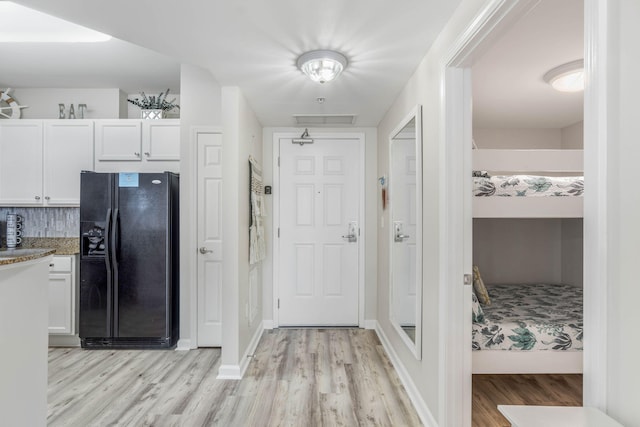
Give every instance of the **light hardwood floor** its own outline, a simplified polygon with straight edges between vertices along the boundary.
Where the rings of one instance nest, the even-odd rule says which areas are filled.
[[[497,409],[497,405],[533,405],[556,406],[582,406],[582,375],[573,374],[561,375],[557,374],[551,375],[526,374],[508,375],[473,375],[473,403],[472,426],[477,427],[507,427],[511,425],[508,421]]]
[[[246,374],[241,381],[216,380],[220,357],[220,349],[201,349],[184,352],[177,351],[49,349],[48,426],[55,426],[234,426],[420,426],[420,421],[374,331],[358,329],[276,329],[265,331]]]

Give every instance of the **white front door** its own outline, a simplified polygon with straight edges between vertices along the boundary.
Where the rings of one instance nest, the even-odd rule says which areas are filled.
[[[222,283],[222,232],[221,209],[222,183],[222,135],[216,132],[196,132],[197,158],[197,257],[198,321],[197,342],[199,347],[219,347],[222,343],[221,335],[222,331],[221,295]]]
[[[359,325],[359,268],[361,201],[362,170],[361,165],[362,148],[360,139],[315,139],[313,144],[293,144],[291,138],[279,139],[280,158],[279,178],[280,186],[279,210],[280,214],[279,263],[279,326],[340,325]]]

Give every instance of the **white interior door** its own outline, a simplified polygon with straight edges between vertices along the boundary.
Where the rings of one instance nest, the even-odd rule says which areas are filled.
[[[196,136],[197,152],[197,224],[198,246],[197,274],[198,300],[198,326],[197,341],[199,347],[221,347],[222,320],[221,305],[222,273],[222,232],[221,209],[222,183],[222,135],[218,133],[198,132]]]
[[[415,136],[410,139],[395,139],[392,145],[392,169],[393,173],[390,180],[390,199],[392,220],[391,227],[393,249],[392,254],[392,298],[394,309],[393,314],[397,322],[402,326],[416,326],[416,300],[417,272],[416,259],[417,253],[416,240],[417,236],[416,199],[416,144]]]
[[[280,143],[280,187],[279,210],[280,214],[279,263],[280,278],[278,289],[279,306],[278,317],[280,326],[329,325],[359,325],[359,272],[360,230],[361,166],[361,145],[359,139],[315,139],[313,144],[293,144],[291,139],[281,138]]]

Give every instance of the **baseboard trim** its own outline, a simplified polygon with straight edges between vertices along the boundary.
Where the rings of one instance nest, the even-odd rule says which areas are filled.
[[[79,337],[76,335],[49,335],[48,339],[48,343],[49,347],[80,347],[81,343]]]
[[[238,365],[221,365],[219,369],[217,379],[238,380],[242,379],[250,363],[264,330],[264,320],[258,326],[243,356]]]
[[[399,378],[416,410],[418,415],[425,427],[439,427],[427,405],[422,398],[415,384],[393,348],[379,323],[375,320],[375,331],[379,338],[397,373]]]
[[[189,339],[179,339],[176,346],[175,350],[178,351],[187,351],[191,349],[192,349],[191,344],[191,340]]]
[[[272,320],[264,320],[262,321],[263,327],[263,329],[265,329],[269,330],[274,329],[274,321]]]
[[[242,377],[241,372],[240,365],[221,365],[219,368],[217,379],[222,380],[240,380]]]
[[[370,320],[364,320],[364,326],[363,324],[364,329],[371,330],[375,330],[377,325],[377,320],[373,319],[368,319]]]

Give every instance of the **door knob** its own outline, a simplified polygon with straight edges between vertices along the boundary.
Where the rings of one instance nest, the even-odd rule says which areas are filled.
[[[200,247],[199,250],[200,253],[203,254],[212,253],[213,251],[214,250],[210,250],[205,247]]]
[[[411,236],[407,235],[401,234],[396,234],[395,237],[395,242],[401,242],[405,239],[407,239]]]

